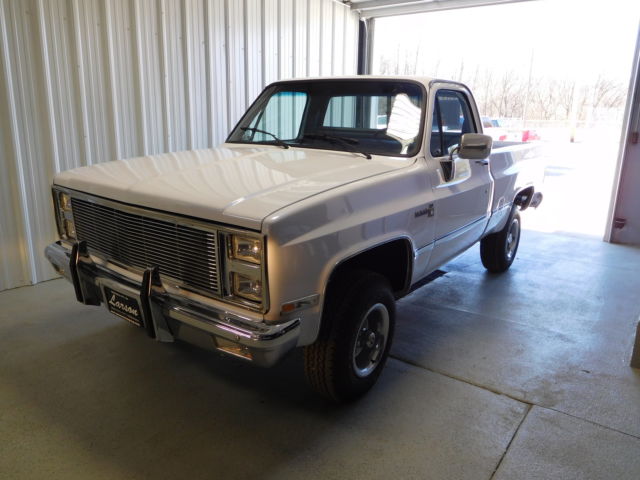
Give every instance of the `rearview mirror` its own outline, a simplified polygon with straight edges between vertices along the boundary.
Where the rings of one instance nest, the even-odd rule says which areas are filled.
[[[458,152],[458,156],[461,158],[473,160],[480,160],[485,159],[490,156],[492,145],[492,137],[487,135],[472,133],[468,133],[463,135],[462,135]]]

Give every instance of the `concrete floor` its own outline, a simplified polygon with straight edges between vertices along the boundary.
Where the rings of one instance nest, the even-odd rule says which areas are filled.
[[[0,479],[177,478],[302,478],[539,479],[640,478],[640,371],[628,368],[636,322],[640,313],[640,249],[606,244],[594,239],[526,232],[513,269],[499,277],[486,274],[481,265],[476,247],[443,268],[448,273],[399,302],[396,338],[391,359],[377,386],[358,403],[337,408],[315,397],[305,385],[299,354],[292,355],[277,367],[265,371],[184,345],[159,344],[102,309],[75,304],[71,286],[61,280],[0,293]]]

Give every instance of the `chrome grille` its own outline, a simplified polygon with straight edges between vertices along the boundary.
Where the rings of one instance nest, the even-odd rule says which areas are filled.
[[[126,266],[144,268],[158,266],[161,275],[171,278],[188,287],[194,287],[205,292],[220,294],[217,254],[217,232],[196,228],[172,221],[156,218],[72,197],[72,210],[78,241],[86,241],[90,252]]]

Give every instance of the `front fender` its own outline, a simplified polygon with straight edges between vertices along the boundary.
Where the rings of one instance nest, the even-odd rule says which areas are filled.
[[[431,191],[427,175],[403,174],[392,173],[381,179],[358,182],[358,189],[350,185],[317,196],[278,212],[266,220],[264,230],[267,240],[267,267],[271,308],[265,317],[268,322],[282,321],[281,305],[314,294],[320,295],[320,300],[317,306],[305,312],[305,320],[317,316],[312,322],[319,324],[325,290],[332,273],[337,266],[356,255],[377,246],[400,238],[409,243],[412,260],[417,247],[415,240],[419,236],[432,237],[432,225],[423,218],[416,218],[415,211],[430,201]]]

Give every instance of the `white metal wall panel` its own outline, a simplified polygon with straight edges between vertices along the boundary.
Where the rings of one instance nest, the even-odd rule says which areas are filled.
[[[103,5],[100,0],[73,0],[74,14],[74,26],[76,30],[76,60],[79,70],[79,80],[83,86],[78,93],[86,125],[82,137],[86,139],[84,156],[81,162],[86,165],[110,160],[117,157],[113,118],[112,105],[108,99],[112,90],[107,60],[106,35],[104,27],[105,22]]]
[[[229,124],[232,126],[245,110],[246,100],[245,68],[244,19],[244,4],[243,0],[227,0],[227,49],[228,53],[227,62],[227,83],[229,103],[228,115],[229,117]]]
[[[206,101],[201,101],[208,97],[206,78],[206,60],[204,47],[205,42],[204,3],[200,0],[187,0],[183,17],[185,40],[185,59],[188,66],[185,70],[188,113],[188,148],[193,149],[206,148],[209,144],[207,128],[208,119],[207,114]]]
[[[308,76],[320,76],[321,54],[321,7],[324,0],[309,0],[308,5],[307,36],[307,72]]]
[[[207,44],[205,45],[206,57],[209,61],[207,72],[207,79],[209,99],[198,99],[206,102],[209,108],[209,129],[210,145],[216,145],[224,141],[228,132],[228,116],[227,65],[225,6],[223,1],[217,0],[208,0],[205,5],[207,12],[206,16]]]
[[[13,99],[15,95],[11,79],[5,74],[11,70],[8,33],[9,29],[7,24],[10,20],[10,14],[4,0],[0,12],[0,119],[0,154],[2,170],[0,177],[0,245],[2,245],[0,267],[0,290],[14,286],[29,283],[32,274],[28,271],[29,262],[28,255],[27,229],[24,220],[22,199],[20,195],[21,189],[18,185],[17,163],[10,161],[16,157],[16,152],[14,146],[17,130]]]
[[[279,41],[278,22],[279,0],[263,0],[263,71],[265,84],[268,84],[280,78],[279,73]]]
[[[293,78],[293,37],[294,7],[293,0],[280,0],[278,7],[278,21],[279,43],[278,47],[279,55],[279,63],[280,67],[279,78]]]
[[[24,269],[30,278],[46,278],[49,272],[41,253],[54,227],[51,214],[39,206],[49,203],[48,184],[55,168],[53,149],[47,118],[47,100],[44,90],[41,39],[38,17],[38,5],[34,2],[5,2],[1,3],[3,7],[0,37],[2,41],[3,65],[7,91],[5,95],[8,99],[8,116],[1,119],[3,130],[10,132],[12,159],[6,159],[14,164],[13,169],[5,168],[5,156],[7,152],[3,152],[2,172],[11,171],[16,175],[10,180],[17,185],[16,197],[11,203],[17,207],[12,213],[15,217],[23,217],[17,222],[23,228],[22,245],[1,245],[2,263],[12,263],[14,257],[19,255],[21,248],[26,250]],[[9,229],[12,223],[11,218],[6,223],[2,218],[2,230]],[[1,285],[5,288],[13,285],[13,279],[9,279],[8,285]],[[10,237],[12,232],[7,231]]]
[[[116,156],[120,158],[127,158],[135,156],[141,151],[138,140],[141,136],[138,129],[139,121],[139,109],[131,109],[130,105],[139,105],[139,94],[141,87],[137,73],[138,61],[133,59],[133,54],[137,52],[131,31],[138,31],[132,28],[131,15],[134,3],[127,0],[108,0],[103,3],[105,10],[107,42],[108,71],[111,79],[111,97],[115,138]]]
[[[247,102],[252,102],[262,89],[264,85],[263,82],[262,61],[263,55],[262,44],[263,32],[262,34],[263,0],[245,0],[245,10],[246,26],[244,30],[245,34],[245,64],[246,86],[246,96]]]
[[[342,74],[344,70],[344,49],[337,47],[344,44],[345,16],[345,12],[343,8],[341,8],[339,4],[334,4],[333,7],[332,35],[332,43],[333,49],[332,58],[333,62],[332,67],[332,74],[337,75]]]
[[[281,78],[355,73],[356,41],[358,15],[340,2],[327,0],[0,0],[0,205],[0,290],[52,278],[54,273],[42,255],[43,248],[56,237],[51,205],[50,184],[55,171],[140,155],[213,146],[223,142],[233,124],[266,84]],[[297,112],[299,105],[291,102],[283,108]]]
[[[146,155],[165,151],[165,128],[163,108],[164,102],[163,77],[160,35],[160,18],[157,8],[157,0],[137,0],[134,4],[137,29],[135,29],[138,64],[138,71],[140,90],[139,106],[141,114],[142,129],[141,136],[142,148],[141,153]]]
[[[167,111],[168,131],[168,151],[176,151],[188,149],[187,137],[189,136],[186,110],[188,107],[185,92],[185,74],[186,64],[184,56],[185,48],[184,42],[183,21],[182,17],[186,14],[181,3],[170,0],[160,0],[162,10],[161,14],[164,43],[164,62],[165,68],[164,75],[166,83],[165,88],[165,102]]]
[[[326,76],[334,74],[332,71],[332,60],[334,52],[333,35],[333,24],[334,2],[321,2],[320,11],[320,67],[320,75]]]
[[[343,45],[358,45],[358,38],[359,26],[357,20],[356,22],[352,21],[351,12],[345,13],[344,22],[344,34]],[[347,74],[349,72],[357,71],[357,48],[342,48],[344,62],[343,69],[343,73]]]
[[[294,67],[293,76],[297,78],[307,76],[308,66],[307,60],[308,52],[308,45],[307,45],[309,25],[308,12],[308,2],[304,1],[296,1],[294,4],[294,10],[293,27],[294,31],[293,52],[294,57],[293,64]]]
[[[58,6],[51,2],[43,2],[38,6],[42,8],[39,16],[43,33],[42,44],[45,67],[46,96],[48,100],[48,115],[53,117],[49,119],[52,136],[52,152],[56,170],[62,170],[74,167],[79,164],[84,152],[80,136],[83,130],[82,119],[78,102],[69,101],[69,93],[78,90],[75,56],[73,49],[73,31],[70,27],[73,13],[68,3]],[[63,151],[65,156],[60,156]]]

